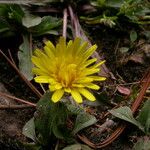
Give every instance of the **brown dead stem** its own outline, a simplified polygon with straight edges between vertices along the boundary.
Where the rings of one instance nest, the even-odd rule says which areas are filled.
[[[8,62],[16,71],[21,78],[28,86],[40,99],[42,96],[42,95],[30,81],[23,75],[17,67],[12,58],[12,56],[10,60],[2,51],[1,49],[0,52],[3,56]],[[11,57],[11,54],[10,55]]]
[[[107,139],[100,143],[96,144],[92,143],[88,138],[83,135],[79,135],[79,134],[77,135],[80,140],[81,140],[88,145],[93,148],[102,148],[110,144],[123,132],[126,127],[126,124],[121,124]],[[143,85],[142,86],[139,94],[132,105],[131,109],[133,113],[134,114],[137,110],[141,103],[146,92],[146,91],[150,85],[150,71],[148,71],[148,72],[144,78],[141,82],[143,82]]]
[[[33,107],[36,107],[36,104],[29,102],[29,101],[18,98],[17,98],[14,96],[12,96],[8,94],[0,92],[0,96],[9,98],[13,100],[15,100],[21,103],[23,103],[29,105]]]
[[[33,106],[29,105],[0,105],[0,110],[12,109],[16,109],[14,110],[19,109],[33,108]]]
[[[76,14],[75,15],[71,6],[69,6],[68,9],[70,15],[72,28],[73,31],[72,31],[74,39],[76,37],[81,37],[81,38],[89,43],[89,47],[90,46],[92,45],[90,41],[87,36],[86,36],[84,31],[81,26],[79,22],[79,20]],[[99,74],[101,76],[114,78],[112,79],[115,79],[114,75],[111,73],[110,72],[108,68],[107,68],[105,64],[102,64],[101,68],[101,72],[100,70]],[[92,56],[93,58],[97,58],[98,61],[102,61],[102,59],[98,53],[98,52],[95,51]]]

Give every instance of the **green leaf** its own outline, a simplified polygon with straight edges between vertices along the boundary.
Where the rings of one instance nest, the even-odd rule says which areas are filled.
[[[84,109],[82,107],[73,105],[74,104],[66,103],[65,104],[68,110],[71,114],[78,115],[82,113],[84,113]]]
[[[127,53],[129,51],[129,47],[122,47],[118,49],[120,50],[119,51],[122,53]]]
[[[22,19],[24,15],[24,12],[21,6],[20,5],[16,5],[12,4],[11,5],[7,5],[8,9],[9,9],[8,14],[8,18],[14,20],[12,21],[16,21],[16,22],[21,24],[22,23]]]
[[[23,144],[26,150],[43,150],[41,146],[42,145],[40,145],[33,143],[27,143]]]
[[[31,14],[27,14],[23,17],[22,22],[22,23],[25,27],[29,28],[37,25],[41,23],[42,19],[41,17],[32,15]]]
[[[65,139],[69,140],[71,135],[68,130],[67,127],[66,123],[68,112],[67,114],[67,109],[65,105],[64,104],[60,102],[56,103],[52,102],[51,97],[51,95],[49,91],[44,94],[44,95],[37,104],[37,111],[35,117],[35,127],[38,132],[39,133],[41,134],[43,141],[45,145],[50,143],[49,140],[50,140],[50,138],[52,143],[52,139],[56,138],[56,137],[60,139]]]
[[[70,145],[62,149],[63,150],[93,150],[87,146],[88,145],[80,144],[72,144],[74,145]]]
[[[150,100],[147,100],[144,104],[144,105],[141,110],[139,115],[138,116],[137,120],[145,127],[145,133],[150,134]]]
[[[30,32],[35,36],[39,36],[45,34],[51,34],[55,31],[51,32],[51,30],[53,30],[57,27],[58,27],[62,24],[62,20],[59,19],[51,16],[44,16],[42,19],[40,24],[36,26],[30,28],[29,31]],[[56,35],[56,32],[55,33]]]
[[[141,129],[143,132],[143,127],[142,126],[139,122],[134,119],[132,112],[130,108],[126,106],[118,108],[117,109],[111,110],[109,112],[116,117],[120,118],[121,119],[129,122],[135,125]]]
[[[137,32],[133,30],[133,31],[130,32],[130,39],[132,43],[137,40]]]
[[[81,147],[81,145],[79,144],[72,144],[74,145],[70,145],[62,149],[65,150],[82,150]]]
[[[92,125],[97,122],[96,118],[93,116],[89,114],[85,113],[81,113],[79,114],[78,114],[76,119],[74,128],[72,132],[74,134],[75,134],[81,130],[87,127]]]
[[[136,142],[132,150],[150,150],[150,139],[149,141],[148,136],[146,139],[142,138],[144,139],[140,138],[137,142],[137,144]]]
[[[51,127],[50,119],[52,119],[51,116],[52,115],[51,112],[51,107],[53,107],[53,105],[51,101],[50,100],[51,95],[50,92],[46,92],[43,96],[39,101],[37,104],[37,111],[35,113],[35,127],[38,133],[42,136],[43,140],[43,145],[48,143],[48,142],[51,132],[50,125]],[[52,117],[55,117],[55,115],[53,114],[54,116]]]
[[[36,142],[36,138],[35,129],[34,118],[31,118],[25,125],[23,128],[23,134],[27,137],[31,139],[35,142]]]
[[[106,0],[105,3],[106,6],[109,7],[120,8],[124,2],[124,0]]]
[[[31,56],[31,51],[32,51],[30,47],[30,44],[28,35],[23,35],[23,43],[20,45],[18,53],[19,64],[19,68],[20,70],[28,80],[32,80],[33,78],[32,69],[33,65],[32,67]]]

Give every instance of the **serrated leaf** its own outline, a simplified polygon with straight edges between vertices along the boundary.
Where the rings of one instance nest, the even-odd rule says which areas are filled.
[[[29,28],[37,25],[41,23],[42,19],[41,17],[32,15],[30,14],[26,14],[22,19],[22,23],[25,27]]]
[[[117,117],[121,119],[129,122],[135,125],[141,129],[143,132],[143,127],[142,126],[139,122],[134,119],[132,112],[130,108],[126,106],[122,107],[120,107],[116,109],[108,111],[110,112],[110,113],[116,117]]]
[[[51,108],[52,106],[53,108],[52,103],[50,100],[51,95],[50,92],[46,92],[43,96],[39,101],[37,104],[37,111],[35,113],[35,127],[38,133],[40,133],[40,136],[41,134],[44,142],[43,144],[47,144],[48,141],[46,140],[49,140],[49,137],[51,133],[50,124],[49,122],[51,118]]]
[[[150,134],[150,100],[147,100],[144,104],[144,105],[141,110],[139,115],[138,116],[137,120],[145,127],[145,133]]]
[[[67,128],[66,122],[67,116],[67,110],[66,106],[62,103],[61,102],[55,103],[51,100],[51,95],[49,91],[44,94],[44,95],[39,101],[37,104],[37,110],[35,118],[35,127],[40,134],[42,135],[43,141],[46,145],[47,143],[48,145],[50,138],[54,138],[54,136],[60,139],[65,139],[70,140],[70,134]]]
[[[25,125],[23,128],[23,134],[27,137],[31,139],[35,142],[36,142],[36,136],[35,129],[34,118],[31,118]]]
[[[92,125],[97,122],[96,118],[93,116],[89,114],[85,113],[81,113],[79,114],[78,114],[76,119],[74,128],[72,132],[74,134],[75,134],[81,130],[87,127]]]
[[[130,39],[132,43],[137,40],[137,32],[133,30],[133,31],[130,32]]]
[[[19,64],[19,68],[20,70],[28,80],[32,80],[33,78],[32,69],[31,54],[31,50],[30,46],[29,37],[27,35],[23,35],[23,43],[20,45],[18,53]]]
[[[30,28],[29,31],[30,32],[35,36],[39,36],[45,34],[51,34],[53,33],[55,28],[60,26],[62,24],[62,20],[51,16],[44,16],[42,19],[40,24],[36,26]],[[53,30],[53,32],[50,31]],[[56,30],[55,33],[56,35]]]

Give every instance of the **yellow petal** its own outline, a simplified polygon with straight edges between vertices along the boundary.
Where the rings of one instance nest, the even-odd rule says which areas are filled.
[[[42,57],[43,56],[43,52],[39,49],[35,49],[34,52],[34,54],[38,57]]]
[[[34,57],[33,55],[31,59],[34,64],[43,71],[48,72],[48,71],[42,63],[41,59],[35,56]]]
[[[91,89],[98,90],[101,88],[97,85],[92,83],[88,83],[90,84],[85,85],[86,87]]]
[[[55,91],[56,89],[54,85],[49,85],[49,90],[51,91]]]
[[[86,67],[97,61],[97,58],[95,58],[87,60],[84,64],[84,67]]]
[[[82,103],[82,98],[79,92],[77,91],[79,90],[73,89],[71,90],[71,94],[74,99],[77,103]]]
[[[66,51],[66,39],[64,37],[60,37],[58,45],[62,48],[61,49],[63,52]]]
[[[49,47],[52,51],[55,51],[55,48],[52,42],[48,40],[48,41],[45,42],[45,45]]]
[[[80,79],[79,80],[78,78],[77,83],[82,83],[80,84],[84,83],[88,83],[93,81],[93,79],[89,77],[85,77]]]
[[[57,90],[62,88],[62,85],[59,83],[57,83],[54,85]]]
[[[59,101],[62,97],[64,93],[64,90],[62,89],[58,90],[57,90],[53,93],[52,97],[52,101],[55,103]]]
[[[78,54],[81,58],[82,57],[87,48],[88,44],[88,42],[84,42],[79,48],[77,51],[77,56]]]
[[[71,93],[71,89],[69,88],[65,88],[64,90],[66,91],[64,92]]]
[[[36,68],[32,68],[32,72],[37,75],[49,75],[48,72],[47,72],[35,67]]]
[[[48,54],[46,55],[50,57],[48,58],[54,59],[55,57],[53,51],[51,51],[51,50],[48,46],[44,46],[45,53]]]
[[[73,87],[84,87],[84,85],[82,84],[72,84]]]
[[[39,83],[49,83],[54,80],[55,79],[53,79],[48,76],[38,76],[34,78],[35,81]]]
[[[94,69],[96,68],[92,69],[87,68],[83,70],[84,71],[80,73],[85,76],[90,75],[96,73],[100,71],[100,69],[98,68]]]
[[[94,81],[102,81],[106,80],[106,77],[93,76],[88,76],[92,78],[93,78]]]
[[[96,68],[105,63],[105,61],[106,60],[102,61],[88,68]]]
[[[66,52],[65,54],[69,54],[72,49],[73,49],[73,42],[74,41],[70,40],[67,45]]]
[[[37,67],[42,68],[44,67],[42,65],[39,58],[35,56],[32,56],[31,59],[32,61]]]
[[[96,100],[93,94],[88,91],[88,90],[84,88],[80,88],[78,89],[81,94],[89,100],[91,101],[95,101]]]
[[[89,58],[97,48],[97,45],[96,44],[91,47],[85,52],[84,57],[85,60]]]
[[[73,45],[73,54],[77,53],[77,52],[80,47],[81,39],[77,37],[78,38],[75,38]]]

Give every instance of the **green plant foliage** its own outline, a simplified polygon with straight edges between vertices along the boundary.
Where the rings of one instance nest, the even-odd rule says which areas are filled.
[[[129,51],[129,47],[122,47],[118,49],[120,50],[119,51],[122,53],[127,53]]]
[[[64,103],[53,103],[50,99],[51,95],[50,92],[46,92],[44,95],[37,104],[37,111],[35,112],[35,116],[27,122],[23,129],[23,134],[34,141],[34,143],[35,144],[31,143],[24,145],[27,147],[35,148],[39,149],[40,145],[42,147],[46,147],[51,144],[56,140],[56,138],[65,140],[68,143],[72,143],[76,141],[73,139],[73,135],[77,133],[79,131],[95,123],[96,122],[96,118],[95,117],[84,112],[82,108],[79,108],[75,109],[76,106],[72,105],[74,104],[67,105]],[[73,115],[77,116],[73,130],[69,129],[68,130],[67,123],[68,115]],[[86,146],[82,145],[79,146],[83,148],[81,149],[86,149]]]
[[[43,150],[43,148],[41,147],[42,146],[34,143],[24,143],[24,147],[28,150]]]
[[[4,4],[0,5],[0,21],[2,22],[0,25],[0,33],[5,36],[7,35],[7,36],[15,34],[16,32],[22,34],[26,33],[24,34],[30,33],[34,35],[32,36],[39,36],[45,34],[58,34],[58,31],[53,29],[59,28],[58,27],[62,24],[62,20],[55,17],[49,16],[45,16],[41,18],[40,16],[36,16],[31,14],[24,8],[19,5],[11,4]]]
[[[63,103],[53,103],[50,99],[51,95],[50,92],[47,92],[40,100],[37,104],[37,114],[35,118],[35,127],[37,131],[41,134],[43,141],[42,143],[48,144],[50,139],[54,135],[58,138],[65,138],[69,139],[69,132],[66,125],[67,114],[67,110]]]
[[[70,145],[62,149],[65,150],[93,150],[86,145],[82,144],[72,144],[74,145]]]
[[[17,26],[22,22],[22,18],[24,15],[24,13],[22,9],[19,5],[13,5],[15,4],[10,5],[6,4],[1,4],[0,7],[0,29],[1,37],[5,37],[12,36],[16,33],[14,32],[18,30],[14,28],[16,28],[16,26]]]
[[[116,117],[129,122],[135,125],[140,129],[147,135],[149,135],[150,133],[150,101],[148,100],[147,100],[141,110],[139,115],[138,115],[137,119],[134,118],[132,114],[132,112],[130,108],[126,106],[122,107],[112,110],[109,111],[110,113]]]
[[[78,114],[76,119],[74,128],[72,132],[74,133],[72,134],[75,134],[81,130],[91,125],[92,125],[97,122],[96,118],[93,116],[86,113],[81,113],[79,114]]]
[[[130,34],[130,39],[132,43],[137,40],[137,35],[136,31],[131,31]]]
[[[35,142],[36,142],[36,136],[35,129],[34,118],[31,118],[25,125],[23,128],[23,134],[27,137],[31,139]]]
[[[44,16],[42,19],[40,24],[30,28],[28,31],[34,35],[32,36],[39,36],[45,34],[53,34],[54,32],[51,31],[58,27],[62,24],[62,20],[51,16]],[[55,34],[58,34],[56,30],[55,33]]]
[[[91,24],[103,24],[107,26],[112,27],[115,25],[120,23],[122,21],[120,20],[125,20],[129,22],[132,22],[138,24],[146,24],[149,22],[145,19],[144,18],[148,16],[149,16],[149,2],[145,0],[125,0],[127,1],[121,0],[91,0],[91,4],[97,9],[97,13],[94,12],[94,16],[90,14],[90,18],[89,16],[83,17],[82,15],[81,19],[84,19],[86,23]],[[95,15],[96,13],[97,15],[97,16]],[[142,17],[142,21],[141,19]]]
[[[32,50],[30,46],[30,40],[28,35],[23,35],[23,43],[20,45],[18,53],[19,64],[19,68],[20,70],[23,74],[28,80],[32,80],[33,79],[32,68],[33,66],[31,60]]]
[[[30,14],[25,14],[25,15],[22,19],[22,23],[25,27],[29,28],[37,25],[40,24],[42,19],[40,18],[42,17],[32,15]]]
[[[124,1],[125,0],[96,0],[95,2],[94,0],[92,4],[99,7],[109,7],[120,8]]]
[[[67,108],[71,115],[80,115],[78,114],[84,113],[84,109],[81,107],[77,105],[76,107],[75,105],[68,103],[65,104]]]
[[[137,119],[145,128],[145,133],[150,134],[150,100],[147,100],[144,104],[144,105],[141,110],[139,114]]]
[[[139,125],[139,121],[138,123],[134,118],[132,114],[132,112],[130,108],[126,106],[122,107],[120,107],[116,109],[108,111],[110,112],[110,113],[116,117],[129,122],[139,127],[139,128],[143,130],[140,124]]]
[[[147,136],[144,140],[144,138],[140,138],[137,142],[137,144],[136,142],[132,150],[150,150],[150,140]]]

